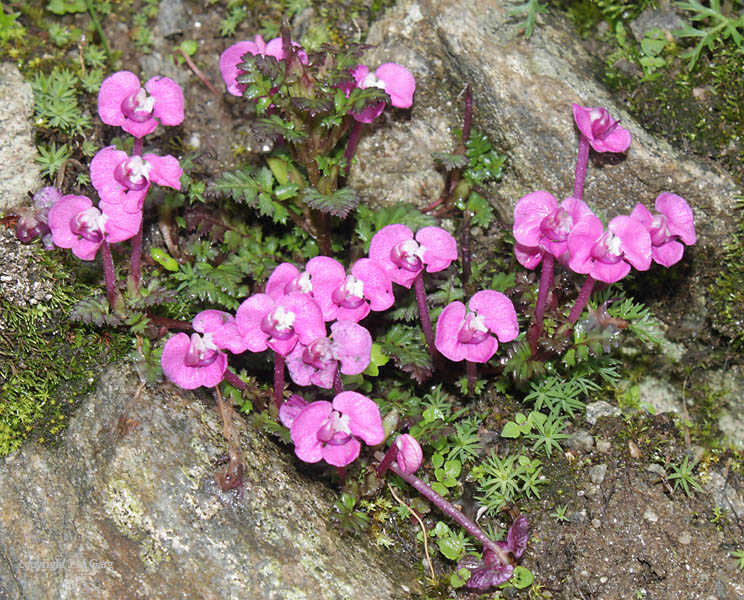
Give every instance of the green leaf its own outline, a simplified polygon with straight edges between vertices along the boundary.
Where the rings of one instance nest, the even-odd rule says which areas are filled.
[[[373,343],[371,349],[370,362],[364,373],[365,375],[374,376],[379,376],[379,367],[385,365],[390,360],[388,356],[382,352],[380,345],[376,343]]]
[[[514,422],[507,422],[503,429],[502,428],[501,437],[510,438],[514,439],[519,437],[522,433],[521,427]]]
[[[323,194],[315,189],[306,189],[303,196],[303,200],[311,207],[322,212],[336,216],[343,219],[357,206],[358,200],[356,193],[350,188],[342,188],[330,194]]]
[[[46,8],[51,12],[58,15],[63,15],[69,13],[82,13],[87,12],[87,8],[85,0],[51,0]]]
[[[278,200],[284,201],[295,197],[298,195],[299,187],[298,185],[290,183],[286,183],[277,187],[274,191],[274,195],[276,196]]]
[[[286,185],[289,181],[288,163],[280,158],[272,157],[267,159],[267,163],[277,181],[281,185]]]
[[[453,537],[447,537],[438,539],[438,545],[441,553],[447,558],[456,562],[461,557],[465,550],[464,543],[461,539]]]
[[[448,493],[447,487],[446,487],[441,483],[437,481],[438,482],[433,482],[430,484],[431,488],[441,496],[446,497]]]
[[[159,248],[151,248],[151,257],[159,264],[168,271],[175,272],[179,270],[178,262],[165,251]]]
[[[450,460],[445,463],[444,468],[444,472],[447,479],[456,479],[460,475],[462,466],[459,460]]]
[[[531,586],[534,581],[534,575],[530,570],[520,565],[514,568],[511,581],[518,589],[523,589]]]

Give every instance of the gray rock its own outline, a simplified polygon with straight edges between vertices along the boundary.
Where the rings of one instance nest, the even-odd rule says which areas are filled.
[[[605,416],[619,416],[621,413],[619,408],[615,407],[604,401],[597,401],[586,405],[586,421],[592,425],[595,425],[598,419]]]
[[[649,30],[655,28],[670,33],[684,27],[685,21],[673,10],[669,8],[654,9],[649,7],[640,14],[635,20],[630,23],[630,28],[637,41],[641,41]]]
[[[654,414],[658,414],[667,412],[682,413],[682,398],[675,388],[670,384],[650,375],[640,382],[640,403],[650,405],[653,409]]]
[[[605,464],[594,465],[590,470],[589,474],[591,480],[594,484],[599,485],[604,481],[607,471],[607,465]]]
[[[221,423],[210,397],[185,391],[168,384],[141,388],[132,374],[115,367],[104,375],[96,393],[81,406],[59,444],[52,448],[31,443],[0,462],[0,598],[16,599],[143,598],[369,599],[410,597],[403,586],[415,586],[416,570],[399,557],[345,534],[330,519],[333,497],[325,485],[299,474],[293,458],[240,421],[238,425],[247,462],[244,498],[235,490],[223,494],[214,482],[215,460],[226,453]]]
[[[159,10],[157,20],[157,25],[162,36],[166,38],[182,33],[189,24],[189,20],[183,0],[163,0],[159,5]]]
[[[592,434],[588,431],[584,429],[578,429],[566,441],[567,446],[575,450],[587,453],[592,451],[594,440]]]
[[[453,149],[451,129],[462,125],[462,92],[469,83],[473,89],[474,125],[494,140],[496,147],[508,155],[508,166],[503,182],[491,191],[495,209],[510,223],[514,204],[526,193],[544,189],[560,199],[572,194],[578,135],[571,112],[571,103],[605,107],[629,129],[634,140],[626,156],[591,155],[584,198],[605,221],[618,214],[628,214],[639,201],[651,207],[659,193],[667,191],[683,195],[694,209],[698,231],[698,245],[688,250],[686,260],[692,267],[688,294],[679,294],[667,316],[676,323],[675,332],[690,339],[707,331],[705,287],[715,274],[722,245],[733,231],[736,187],[730,177],[679,153],[667,143],[651,136],[615,102],[604,87],[592,76],[602,69],[583,48],[572,26],[556,13],[548,13],[529,41],[524,39],[506,13],[513,5],[505,0],[402,0],[369,30],[368,42],[379,45],[363,59],[371,67],[391,60],[407,66],[416,77],[418,89],[410,115],[386,110],[385,117],[360,143],[358,162],[352,170],[351,184],[367,202],[377,203],[414,202],[423,207],[441,195],[444,177],[437,174],[430,152]]]
[[[33,113],[34,99],[31,86],[24,81],[20,72],[15,65],[9,62],[0,63],[0,166],[0,213],[10,207],[30,204],[28,193],[37,191],[42,186],[40,170],[35,161],[36,153],[30,121]]]

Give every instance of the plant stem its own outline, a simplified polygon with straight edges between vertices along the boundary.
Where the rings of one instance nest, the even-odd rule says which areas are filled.
[[[122,312],[124,309],[123,300],[117,288],[115,270],[110,247],[105,239],[101,247],[102,251],[102,257],[107,297],[111,308],[117,312]]]
[[[579,145],[576,167],[575,174],[574,197],[582,201],[585,181],[590,146],[588,138],[584,134],[580,134]]]
[[[419,272],[414,280],[414,288],[422,327],[430,354],[433,360],[436,360],[436,353],[434,333],[428,309],[423,279],[423,270]]]
[[[463,527],[468,533],[479,541],[483,546],[485,550],[489,550],[494,553],[503,564],[510,564],[507,556],[503,550],[493,541],[484,532],[476,523],[472,521],[453,505],[433,490],[423,481],[414,475],[405,473],[400,470],[395,462],[389,466],[390,470],[399,476],[433,504],[437,506],[442,512]]]
[[[143,144],[144,142],[142,138],[135,137],[133,141],[133,149],[132,156],[142,156],[143,150]]]
[[[242,391],[246,390],[247,386],[238,376],[227,368],[224,374],[224,380],[231,385],[236,388]]]
[[[363,125],[363,123],[355,120],[351,130],[344,154],[346,161],[346,165],[344,175],[348,177],[353,158],[359,141]]]
[[[474,395],[475,393],[475,387],[477,376],[477,363],[467,360],[466,361],[466,372],[469,394]]]
[[[550,289],[553,285],[554,281],[554,257],[550,254],[546,252],[543,257],[540,284],[536,306],[534,328],[528,335],[532,356],[536,356],[538,340],[543,329],[545,309]]]
[[[285,357],[277,352],[274,352],[274,399],[276,408],[279,409],[283,402],[284,375],[285,365]]]
[[[337,395],[343,392],[344,390],[343,384],[341,378],[339,370],[337,369],[334,376],[334,383],[333,381],[334,389],[334,393]]]
[[[587,277],[578,296],[569,316],[569,321],[572,323],[576,323],[583,310],[586,305],[594,287],[596,280],[589,275]]]
[[[134,293],[138,292],[140,287],[141,267],[142,238],[143,236],[143,225],[141,224],[137,234],[132,239],[131,250],[130,269],[128,283]]]

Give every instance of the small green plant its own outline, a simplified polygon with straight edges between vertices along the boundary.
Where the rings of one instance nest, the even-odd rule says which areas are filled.
[[[568,522],[569,519],[566,515],[568,508],[568,504],[564,505],[557,505],[554,511],[550,516],[554,518],[559,522],[563,523]]]
[[[698,28],[687,24],[681,29],[673,33],[681,38],[691,38],[697,41],[695,47],[682,55],[683,58],[689,58],[688,70],[692,70],[704,49],[711,51],[728,39],[732,40],[737,48],[741,48],[744,37],[744,13],[734,16],[730,16],[723,14],[720,0],[710,0],[710,6],[706,6],[696,0],[677,2],[677,6],[692,13],[689,19],[702,27]]]
[[[681,464],[677,466],[672,466],[673,473],[668,475],[668,479],[674,481],[674,490],[677,490],[680,486],[688,497],[691,495],[690,487],[695,491],[702,492],[702,488],[693,473],[694,466],[689,465],[689,457],[685,456]]]
[[[520,495],[540,497],[539,486],[548,482],[542,476],[542,463],[536,459],[531,459],[522,455],[510,455],[502,459],[492,452],[485,461],[473,468],[471,475],[476,480],[479,493],[476,498],[485,509],[486,513],[493,515],[505,504],[515,501]]]
[[[448,495],[448,488],[457,488],[459,485],[458,478],[461,472],[462,466],[459,460],[445,460],[441,454],[435,453],[431,458],[432,465],[434,466],[434,474],[436,478],[436,482],[432,482],[431,486],[437,493],[444,497]]]
[[[736,559],[738,568],[744,571],[744,550],[731,551],[730,556],[735,559]]]
[[[532,36],[537,19],[537,15],[547,12],[547,6],[541,3],[537,0],[527,0],[526,2],[515,7],[509,10],[508,15],[511,17],[520,17],[524,19],[519,28],[524,32],[524,36],[528,39]]]
[[[71,70],[63,68],[55,68],[49,76],[37,71],[31,82],[35,101],[34,110],[36,127],[60,130],[64,134],[69,136],[81,135],[91,127],[91,120],[87,115],[83,114],[78,104],[78,89],[79,79]]]
[[[350,493],[345,492],[341,494],[340,499],[334,503],[335,511],[331,517],[340,524],[346,530],[352,532],[361,532],[367,529],[369,525],[369,515],[362,511],[356,509],[357,503],[357,499]]]
[[[55,175],[59,172],[63,165],[73,154],[65,143],[58,148],[55,141],[48,146],[41,145],[37,147],[39,154],[35,159],[41,169],[41,175],[53,179]]]

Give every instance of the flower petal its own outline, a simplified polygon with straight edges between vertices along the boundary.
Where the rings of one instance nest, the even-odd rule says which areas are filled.
[[[385,435],[379,409],[376,403],[365,396],[356,392],[348,391],[336,395],[333,401],[333,408],[342,414],[349,416],[349,428],[352,434],[361,438],[369,445],[373,446],[383,442]]]
[[[184,96],[181,87],[173,80],[164,76],[157,76],[152,78],[145,84],[145,88],[150,95],[156,100],[153,108],[154,116],[158,118],[163,125],[170,126],[175,126],[181,124],[185,118],[184,111]]]

